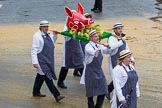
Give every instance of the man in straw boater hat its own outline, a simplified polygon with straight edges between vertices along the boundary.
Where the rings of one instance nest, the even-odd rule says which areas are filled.
[[[107,87],[106,79],[104,73],[102,69],[102,62],[103,58],[102,54],[105,53],[109,53],[109,48],[108,44],[105,48],[103,45],[98,44],[99,40],[99,34],[96,30],[92,30],[89,35],[89,40],[90,40],[88,44],[86,44],[85,49],[85,64],[86,64],[80,83],[83,84],[85,83],[86,93],[86,94],[88,101],[88,108],[102,108],[103,103],[105,95],[108,94]],[[97,96],[97,100],[95,104],[94,105],[93,97],[96,96]]]
[[[55,74],[54,59],[54,52],[55,44],[54,44],[57,39],[57,32],[53,32],[53,34],[49,34],[48,32],[49,22],[45,20],[41,21],[39,26],[39,30],[34,34],[32,44],[32,48],[31,52],[32,60],[33,67],[36,68],[37,72],[36,79],[35,77],[35,82],[33,88],[33,96],[36,97],[44,97],[47,95],[41,94],[40,90],[44,81],[47,85],[48,88],[53,95],[56,101],[57,102],[58,102],[64,98],[66,97],[60,95],[60,93],[53,83],[53,79],[55,80],[57,79]]]
[[[126,49],[130,51],[130,50],[126,41],[126,38],[124,32],[123,34],[123,29],[124,25],[121,23],[116,23],[113,25],[113,29],[112,27],[114,34],[115,34],[119,36],[121,36],[121,38],[117,38],[113,36],[110,36],[109,40],[108,38],[108,43],[111,48],[111,52],[109,58],[109,69],[110,75],[112,78],[113,74],[112,69],[117,65],[117,61],[119,57],[119,52],[123,50],[127,50]],[[114,89],[113,82],[111,82],[108,86],[109,95],[105,96],[109,99],[110,99],[110,94],[113,90]],[[134,65],[134,59],[135,58],[131,57],[132,62]]]
[[[119,106],[124,106],[121,108],[137,108],[137,97],[141,96],[140,95],[138,80],[138,76],[136,71],[135,70],[134,65],[133,67],[131,58],[132,54],[129,50],[122,50],[119,55],[118,60],[118,64],[114,67],[113,72],[113,79],[114,89],[115,89],[113,93],[112,103],[111,108],[119,108]]]

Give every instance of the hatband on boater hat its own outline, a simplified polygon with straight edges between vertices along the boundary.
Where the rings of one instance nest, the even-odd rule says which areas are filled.
[[[116,23],[113,25],[113,29],[114,29],[118,27],[124,27],[124,25],[120,23]]]
[[[120,60],[130,55],[132,55],[132,53],[130,51],[126,50],[122,50],[120,53],[119,60]]]
[[[45,26],[49,26],[49,22],[47,20],[44,20],[40,21],[39,27],[40,26],[41,27]]]
[[[97,30],[92,30],[91,32],[90,30],[89,37],[90,37],[99,32],[95,31]]]

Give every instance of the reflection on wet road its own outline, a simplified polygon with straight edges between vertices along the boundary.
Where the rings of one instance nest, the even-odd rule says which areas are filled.
[[[77,9],[77,2],[79,2],[79,0],[67,0],[69,1],[61,0],[33,0],[29,1],[25,0],[0,0],[0,7],[1,5],[0,12],[0,18],[1,22],[0,23],[6,24],[13,23],[19,23],[38,22],[39,20],[46,19],[52,21],[65,22],[66,16],[64,12],[64,6],[68,6],[72,9]],[[109,18],[126,17],[142,17],[156,15],[156,12],[158,8],[159,10],[157,14],[160,14],[160,11],[161,0],[155,0],[157,1],[151,0],[123,0],[125,1],[117,0],[103,0],[103,13],[93,14],[95,20],[101,20]],[[88,1],[86,0],[82,0],[81,2],[84,7],[86,13],[87,12],[92,12],[89,10],[93,7],[94,1],[92,0]],[[155,6],[153,6],[156,5],[156,10],[155,7],[154,9]]]
[[[66,15],[63,8],[66,6],[71,7],[69,8],[77,10],[77,2],[81,1],[82,5],[84,6],[85,12],[91,12],[90,10],[93,6],[95,0],[0,0],[0,24],[7,24],[5,25],[24,23],[22,24],[35,23],[34,27],[30,25],[24,26],[13,25],[12,27],[7,27],[1,26],[0,39],[0,79],[0,108],[87,108],[87,101],[85,95],[85,90],[84,85],[80,85],[79,82],[80,78],[73,77],[72,72],[74,70],[70,70],[69,74],[65,83],[67,84],[68,88],[67,90],[59,89],[61,93],[67,97],[60,103],[56,103],[53,97],[48,90],[46,85],[43,85],[41,92],[48,96],[44,98],[32,98],[32,88],[34,80],[35,70],[32,68],[30,55],[32,35],[35,31],[36,25],[41,19],[46,19],[52,22],[61,22],[61,26],[56,29],[62,29],[66,18]],[[159,46],[162,39],[162,36],[158,36],[161,32],[157,33],[157,28],[162,30],[159,25],[162,20],[162,0],[103,0],[103,13],[93,14],[92,12],[93,18],[102,24],[105,24],[105,28],[108,26],[105,23],[105,19],[114,18],[113,22],[116,22],[115,18],[129,17],[135,17],[134,19],[129,21],[127,25],[132,25],[125,29],[131,34],[133,40],[131,43],[135,46],[140,45],[143,47],[137,47],[137,51],[142,53],[141,58],[137,58],[138,63],[137,63],[136,67],[141,68],[139,73],[141,78],[141,98],[139,102],[139,107],[142,108],[156,107],[162,108],[161,100],[162,94],[162,82],[161,65],[161,59],[160,55],[162,51],[161,47],[156,47]],[[62,51],[62,44],[56,44],[57,46],[54,52],[58,54],[55,59],[56,60],[56,64],[57,76],[60,70]],[[149,21],[153,25],[149,26],[145,23],[145,20],[140,21],[136,21],[136,17],[144,17],[149,18],[157,23],[158,23],[156,27],[153,23],[155,22]],[[104,104],[104,108],[110,108],[110,104],[108,100],[105,100]],[[108,69],[107,68],[107,59],[105,59],[104,64],[104,70]],[[155,57],[159,57],[159,62],[153,61]],[[151,26],[156,31],[148,32],[144,30],[152,31]],[[145,52],[145,48],[151,50],[152,48],[152,51]],[[147,57],[150,59],[147,59],[143,53],[148,53]],[[158,54],[151,58],[151,56],[157,52]],[[63,36],[61,42],[63,44]],[[55,84],[57,83],[55,80]]]
[[[151,17],[150,19],[156,22],[162,22],[162,0],[156,0],[155,7],[155,8],[157,11],[157,16]]]

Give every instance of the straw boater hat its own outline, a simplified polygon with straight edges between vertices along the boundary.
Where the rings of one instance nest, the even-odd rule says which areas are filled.
[[[41,27],[45,26],[49,26],[49,22],[47,20],[44,20],[40,21],[39,27],[40,26]]]
[[[129,51],[127,50],[123,50],[120,52],[119,61],[120,61],[126,57],[130,55],[131,55],[133,54]]]
[[[92,35],[97,34],[99,33],[95,30],[93,30],[89,33],[89,37],[94,36]]]
[[[116,23],[113,25],[113,29],[120,27],[124,27],[124,25],[120,23]]]

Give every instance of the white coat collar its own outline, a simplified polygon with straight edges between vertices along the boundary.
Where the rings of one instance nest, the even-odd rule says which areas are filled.
[[[122,65],[124,67],[125,67],[126,70],[130,70],[131,72],[132,68],[131,64],[130,63],[127,67],[123,62]]]
[[[95,47],[95,49],[99,49],[100,48],[99,44],[93,42],[91,41],[89,42],[92,47]],[[98,47],[96,47],[96,44],[97,44]]]
[[[97,44],[99,46],[98,44],[91,41],[89,43],[93,46],[95,46]]]
[[[44,36],[42,37],[46,38],[46,36],[44,32],[40,30],[37,31],[42,35],[40,36]],[[50,33],[47,32],[47,33],[50,37]]]
[[[122,66],[126,67],[130,67],[128,66],[126,66],[122,61]]]

